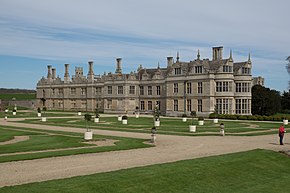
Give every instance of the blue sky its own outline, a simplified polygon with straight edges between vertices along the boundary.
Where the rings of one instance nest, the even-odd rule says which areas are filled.
[[[47,65],[50,64],[56,68],[56,72],[62,79],[64,72],[64,63],[70,63],[70,75],[74,75],[74,67],[79,66],[84,68],[84,75],[88,70],[87,60],[93,60],[95,74],[101,74],[115,71],[115,58],[121,57],[123,72],[135,71],[141,63],[146,68],[156,67],[159,62],[161,67],[166,67],[166,56],[176,56],[176,52],[179,51],[181,61],[188,61],[196,58],[197,50],[200,49],[201,58],[212,58],[211,47],[216,46],[224,46],[224,58],[229,57],[229,51],[233,51],[234,62],[246,61],[250,51],[253,65],[253,75],[265,77],[265,86],[281,91],[288,89],[289,76],[285,68],[287,63],[285,59],[290,55],[290,37],[289,13],[290,1],[286,0],[269,0],[265,1],[257,0],[232,1],[228,0],[213,1],[209,0],[181,0],[177,1],[155,0],[138,1],[130,0],[108,0],[104,1],[96,0],[52,0],[48,1],[26,0],[0,0],[0,87],[9,88],[20,88],[35,89],[37,81],[43,76],[47,76]]]

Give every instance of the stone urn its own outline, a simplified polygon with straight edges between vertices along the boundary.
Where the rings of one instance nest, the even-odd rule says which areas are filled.
[[[86,131],[84,135],[84,139],[87,140],[92,140],[93,136],[93,132],[91,131]]]
[[[79,117],[80,115],[81,117],[82,113],[80,111],[77,113]]]
[[[122,121],[122,116],[118,116],[118,121]]]
[[[196,125],[190,125],[189,128],[189,132],[196,132]]]
[[[284,119],[283,122],[284,125],[288,125],[288,120]]]
[[[48,121],[47,120],[46,117],[41,117],[41,121],[44,122]]]
[[[127,125],[128,121],[127,119],[123,119],[122,121],[122,125],[123,124]]]
[[[214,124],[218,123],[218,118],[214,118],[213,121],[213,123],[216,123]]]
[[[159,127],[160,125],[160,120],[156,120],[155,122],[154,120],[154,125],[155,127]]]
[[[204,120],[199,120],[198,123],[200,126],[204,125]]]
[[[37,113],[37,116],[40,117],[41,117],[41,113]]]
[[[182,122],[187,122],[187,118],[185,117],[183,117],[182,120]]]
[[[99,118],[97,116],[95,119],[94,117],[94,122],[97,123],[99,123]]]

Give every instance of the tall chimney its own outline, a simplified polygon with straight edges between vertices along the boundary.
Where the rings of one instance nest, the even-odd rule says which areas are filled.
[[[52,79],[55,80],[56,78],[56,69],[54,68],[52,68]]]
[[[88,79],[90,80],[94,80],[93,64],[93,61],[90,61],[88,62],[89,66]]]
[[[116,61],[116,69],[115,73],[123,74],[122,73],[121,62],[122,58],[117,58]]]
[[[213,47],[212,49],[213,53],[213,60],[222,60],[222,53],[223,47],[221,46],[217,47]]]
[[[69,64],[65,64],[65,70],[64,79],[64,83],[68,83],[70,81],[69,70]]]
[[[173,57],[167,57],[167,66],[170,67],[173,65]]]
[[[52,66],[50,65],[48,65],[47,68],[48,68],[47,79],[51,80],[52,76],[51,70]]]

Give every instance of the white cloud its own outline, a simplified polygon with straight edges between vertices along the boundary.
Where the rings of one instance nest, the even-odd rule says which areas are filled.
[[[54,0],[47,1],[27,0],[18,1],[14,0],[2,0],[0,8],[0,52],[5,55],[52,59],[71,62],[85,62],[91,57],[105,66],[114,65],[114,57],[124,57],[124,67],[146,62],[154,67],[158,61],[165,64],[166,56],[171,55],[175,56],[176,51],[180,51],[181,57],[185,60],[193,59],[196,55],[197,48],[201,50],[202,57],[211,58],[211,46],[225,45],[224,57],[228,57],[229,50],[232,49],[237,60],[245,60],[249,51],[255,58],[260,58],[256,63],[259,72],[267,74],[268,80],[275,76],[286,76],[282,68],[274,73],[268,75],[267,70],[272,69],[273,64],[280,64],[289,53],[290,47],[288,13],[290,1],[284,0],[277,1],[271,0],[266,1],[252,0],[238,1],[222,0],[218,1],[202,0],[184,0],[176,1],[154,0],[141,1],[127,0],[118,1],[112,0],[101,1],[87,0],[64,0],[60,1]]]

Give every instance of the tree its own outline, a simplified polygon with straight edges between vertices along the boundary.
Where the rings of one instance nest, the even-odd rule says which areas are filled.
[[[255,115],[267,115],[267,116],[275,114],[281,111],[281,97],[279,92],[275,90],[271,90],[262,86],[258,85],[256,85],[252,87],[252,114]]]
[[[289,55],[286,59],[287,63],[288,62],[286,66],[287,71],[290,76],[290,57]],[[288,83],[290,89],[290,80]]]
[[[284,91],[281,97],[281,105],[282,113],[290,113],[290,89],[288,92]]]

